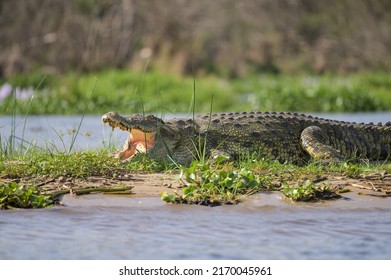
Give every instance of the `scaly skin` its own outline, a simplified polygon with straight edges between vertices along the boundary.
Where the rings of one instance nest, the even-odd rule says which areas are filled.
[[[225,113],[217,113],[210,115],[201,115],[188,119],[175,119],[164,121],[151,115],[144,116],[136,114],[124,117],[112,111],[102,116],[103,122],[109,124],[113,129],[117,127],[130,132],[130,139],[126,142],[123,150],[118,153],[118,157],[122,160],[128,160],[141,149],[149,156],[159,161],[172,160],[179,164],[188,164],[193,160],[203,155],[207,157],[223,154],[234,160],[242,156],[255,154],[260,158],[282,162],[290,162],[296,164],[303,164],[308,162],[311,158],[325,162],[338,162],[345,159],[356,158],[363,158],[371,160],[389,160],[391,156],[391,123],[381,124],[360,124],[328,120],[295,113],[255,112]]]

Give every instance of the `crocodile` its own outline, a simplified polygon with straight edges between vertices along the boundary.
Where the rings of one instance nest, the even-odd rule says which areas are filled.
[[[108,124],[112,129],[117,128],[129,132],[129,136],[122,150],[118,152],[117,157],[122,161],[128,161],[136,154],[145,153],[150,157],[158,161],[172,161],[178,164],[186,165],[203,156],[214,159],[219,155],[224,155],[233,160],[249,155],[268,160],[276,160],[282,163],[291,163],[299,165],[308,163],[311,159],[322,162],[340,162],[344,160],[361,158],[375,161],[380,160],[386,161],[391,159],[391,122],[374,124],[369,124],[330,120],[297,113],[283,112],[242,112],[218,113],[199,115],[189,118],[179,118],[164,120],[153,115],[147,115],[135,114],[125,117],[116,112],[108,112],[102,116],[103,123]]]

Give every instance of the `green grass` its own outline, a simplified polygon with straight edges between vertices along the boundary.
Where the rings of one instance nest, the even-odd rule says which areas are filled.
[[[160,164],[145,157],[139,157],[125,165],[120,163],[118,159],[113,157],[111,151],[104,148],[100,149],[83,151],[78,151],[70,153],[64,152],[57,152],[53,153],[47,150],[36,147],[31,149],[28,153],[22,154],[15,154],[11,157],[4,157],[0,164],[0,179],[5,177],[11,179],[21,178],[26,177],[39,178],[43,176],[52,176],[50,177],[67,176],[77,178],[86,178],[90,176],[115,176],[125,168],[129,171],[160,172],[169,169],[169,165]]]
[[[176,112],[191,113],[194,87],[193,77],[177,77],[149,71],[142,73],[129,70],[108,70],[89,74],[72,73],[59,75],[46,75],[37,73],[15,76],[6,81],[0,81],[0,85],[7,82],[16,87],[35,89],[34,102],[16,100],[11,96],[0,103],[0,114],[24,114],[28,111],[32,114],[99,114],[114,110],[124,113],[147,112]],[[284,75],[252,75],[246,78],[234,80],[228,80],[214,76],[204,76],[196,77],[197,92],[196,111],[206,113],[210,111],[210,105],[213,97],[213,111],[234,111],[249,110],[272,111],[329,112],[346,112],[391,110],[391,76],[387,73],[361,73],[343,76],[327,74],[323,75],[312,75],[300,74],[292,76]],[[86,111],[86,103],[90,102]],[[94,94],[90,96],[93,89]]]
[[[0,172],[7,175],[10,178],[14,178],[50,175],[55,177],[60,175],[65,176],[70,176],[80,178],[95,175],[101,175],[110,172],[110,167],[116,167],[116,161],[108,156],[107,152],[103,151],[92,151],[68,153],[58,152],[54,154],[50,152],[38,149],[29,153],[28,155],[16,156],[13,160],[0,162]]]

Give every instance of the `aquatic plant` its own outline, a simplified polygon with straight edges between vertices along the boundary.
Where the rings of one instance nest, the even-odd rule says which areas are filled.
[[[219,165],[228,158],[220,156],[216,158],[215,165],[207,162],[203,163],[197,161],[193,161],[190,167],[180,167],[181,171],[179,178],[183,186],[183,195],[176,194],[169,194],[164,191],[161,195],[161,200],[172,203],[182,203],[208,205],[235,204],[239,202],[241,195],[253,193],[261,189],[265,189],[261,183],[261,178],[250,170],[243,168],[239,170],[235,169],[229,164],[222,166]]]
[[[0,184],[0,209],[25,208],[42,208],[47,207],[53,205],[54,202],[51,196],[46,195],[42,195],[37,187],[33,186],[23,186],[13,182],[6,184]]]
[[[313,181],[307,180],[303,184],[296,186],[289,186],[285,181],[282,185],[281,189],[280,189],[283,194],[294,201],[315,201],[321,199],[331,199],[340,197],[329,185],[325,184],[316,185]]]

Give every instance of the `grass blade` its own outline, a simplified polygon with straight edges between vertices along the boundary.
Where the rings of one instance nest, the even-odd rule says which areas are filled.
[[[78,127],[76,131],[73,135],[72,137],[70,146],[68,150],[68,155],[73,150],[75,142],[79,134],[80,130],[81,127],[85,116],[88,110],[88,108],[90,104],[94,93],[97,85],[97,80],[95,80],[94,86],[91,94],[89,98],[86,106],[84,110],[80,121]]]

